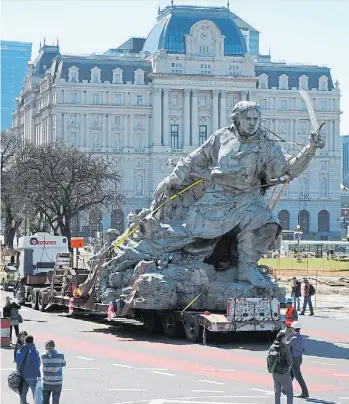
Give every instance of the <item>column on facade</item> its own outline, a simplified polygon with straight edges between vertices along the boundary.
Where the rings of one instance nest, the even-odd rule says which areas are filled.
[[[53,139],[52,132],[53,120],[51,112],[48,116],[47,121],[47,139],[48,143],[52,143]]]
[[[163,144],[166,146],[170,145],[169,132],[169,90],[164,88],[163,93],[163,100],[162,121],[162,130]]]
[[[129,122],[129,131],[128,135],[129,141],[129,147],[131,147],[136,148],[134,132],[134,116],[135,115],[131,114],[128,116]]]
[[[153,88],[152,93],[153,113],[153,117],[152,121],[153,125],[153,141],[155,145],[164,144],[163,142],[162,125],[162,116],[161,95],[162,89],[160,88]]]
[[[115,140],[113,143],[112,130],[112,126],[111,128],[112,122],[112,117],[114,117],[110,114],[108,114],[107,123],[107,147],[114,148],[115,148]]]
[[[77,140],[77,145],[78,147],[82,147],[84,144],[85,125],[85,114],[80,114],[79,117],[79,136]]]
[[[66,136],[65,119],[65,115],[63,112],[61,115],[61,138],[63,143],[67,142],[66,141]]]
[[[340,140],[339,139],[340,133],[340,122],[339,118],[337,119],[335,119],[334,131],[333,136],[333,151],[336,151],[336,147],[337,147],[336,143],[336,139]]]
[[[198,138],[198,91],[193,89],[192,93],[191,112],[191,139],[190,144],[198,144],[199,139]]]
[[[226,104],[226,91],[221,91],[220,94],[220,120],[219,125],[220,127],[224,127],[227,125],[227,121]]]
[[[106,114],[102,116],[102,147],[108,147],[108,114]]]
[[[151,144],[150,138],[149,137],[150,131],[149,124],[150,120],[148,115],[145,115],[145,143],[144,147],[147,148],[149,148]]]
[[[190,90],[186,89],[184,89],[183,94],[184,99],[183,108],[183,132],[184,140],[183,145],[184,143],[184,148],[187,149],[190,145]]]
[[[124,115],[124,141],[123,146],[128,148],[130,146],[129,133],[129,115]]]
[[[213,132],[217,130],[218,128],[219,123],[218,108],[218,96],[219,92],[215,90],[213,90],[212,93],[212,130]]]

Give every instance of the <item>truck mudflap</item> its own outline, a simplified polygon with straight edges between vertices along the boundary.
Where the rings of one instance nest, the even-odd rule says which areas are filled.
[[[255,331],[277,331],[283,328],[283,321],[260,321],[256,320],[248,321],[229,321],[225,315],[221,314],[199,314],[199,323],[209,331],[214,332],[232,332]]]

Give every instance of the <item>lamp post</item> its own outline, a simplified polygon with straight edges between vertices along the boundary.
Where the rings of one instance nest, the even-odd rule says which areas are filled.
[[[300,254],[300,238],[303,233],[302,229],[301,231],[301,226],[298,224],[295,231],[294,232],[295,235],[297,235],[297,243],[298,249],[297,258],[297,262],[302,262],[302,260]]]

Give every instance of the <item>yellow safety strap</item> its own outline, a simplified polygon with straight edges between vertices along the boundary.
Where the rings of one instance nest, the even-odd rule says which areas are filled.
[[[202,292],[191,301],[181,312],[181,314],[183,314],[185,310],[186,310],[205,292],[207,288],[205,288]]]
[[[166,201],[160,204],[157,208],[153,210],[150,214],[154,214],[155,213],[168,203],[170,202],[188,190],[192,188],[205,180],[199,179],[192,184],[180,191],[176,194],[172,196]],[[114,245],[114,251],[119,246],[128,238],[134,234],[139,228],[139,225],[138,225],[132,229],[126,234],[119,239]]]

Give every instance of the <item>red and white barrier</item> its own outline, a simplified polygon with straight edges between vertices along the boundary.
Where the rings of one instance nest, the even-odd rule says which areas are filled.
[[[74,309],[73,303],[74,299],[73,297],[71,298],[70,298],[68,306],[69,311],[69,315],[71,315],[73,313]]]
[[[10,318],[1,318],[0,323],[1,321],[1,347],[10,347],[11,343],[10,336],[10,325],[11,321]]]

